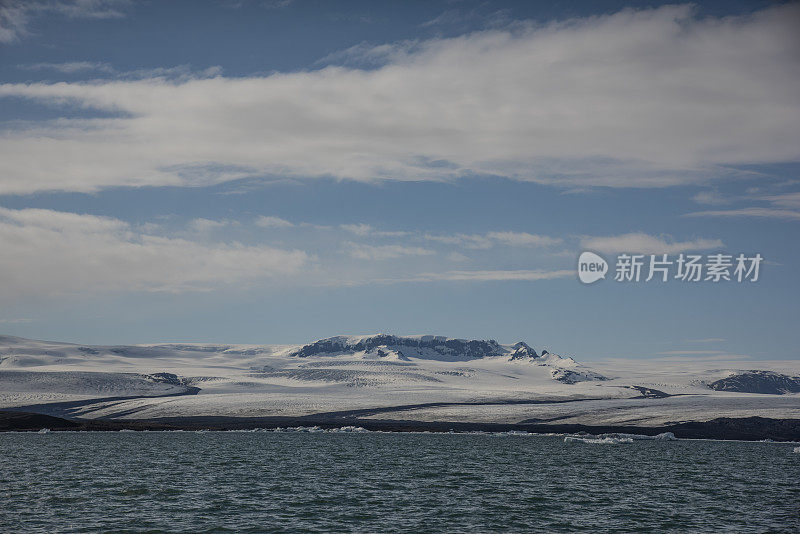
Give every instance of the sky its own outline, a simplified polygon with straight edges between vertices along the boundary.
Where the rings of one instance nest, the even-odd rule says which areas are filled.
[[[663,4],[656,2],[367,1],[251,0],[210,2],[95,0],[0,0],[0,332],[24,337],[99,344],[163,342],[302,343],[338,334],[430,334],[526,343],[583,360],[610,358],[794,359],[800,356],[800,249],[800,3],[738,2]],[[614,281],[615,259],[622,253],[763,256],[757,281]],[[587,286],[577,279],[577,258],[584,249],[598,253],[610,263],[607,278]]]

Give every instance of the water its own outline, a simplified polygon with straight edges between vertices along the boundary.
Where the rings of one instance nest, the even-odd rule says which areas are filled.
[[[560,437],[439,434],[387,434],[191,432],[52,433],[42,434],[0,434],[0,532],[416,532],[471,532],[532,530],[546,532],[796,532],[800,530],[800,457],[790,444],[689,441],[641,441],[619,444],[566,443]]]

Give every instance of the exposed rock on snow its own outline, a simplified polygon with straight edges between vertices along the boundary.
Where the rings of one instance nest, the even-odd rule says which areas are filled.
[[[605,380],[606,378],[599,374],[588,370],[576,370],[560,368],[555,368],[550,371],[552,379],[567,384],[574,384],[579,382],[597,380]]]
[[[793,377],[770,371],[748,370],[734,373],[727,377],[710,383],[708,387],[713,390],[746,393],[777,394],[796,393],[800,392],[800,377]]]
[[[598,373],[584,369],[573,358],[559,356],[544,350],[541,356],[528,344],[521,342],[511,345],[502,345],[494,340],[474,340],[456,339],[439,336],[399,336],[380,334],[379,335],[358,337],[340,336],[320,340],[289,352],[287,356],[304,358],[315,357],[350,356],[368,359],[383,359],[407,361],[411,358],[449,362],[466,361],[501,357],[513,362],[530,362],[543,366],[552,367],[551,378],[562,383],[571,384],[584,381],[601,380],[606,378]]]
[[[463,361],[507,354],[508,349],[494,341],[454,339],[441,336],[420,336],[404,337],[382,334],[361,337],[339,336],[320,340],[302,347],[290,353],[291,356],[301,357],[339,355],[346,353],[360,353],[381,355],[400,354],[405,359],[409,357],[447,361]]]
[[[523,342],[519,342],[513,345],[514,350],[510,356],[509,360],[514,361],[512,360],[534,359],[539,357],[535,350]]]

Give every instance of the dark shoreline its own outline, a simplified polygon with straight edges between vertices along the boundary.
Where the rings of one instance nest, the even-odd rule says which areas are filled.
[[[35,432],[44,428],[54,431],[186,430],[191,431],[204,430],[217,431],[265,429],[318,426],[325,429],[355,426],[374,431],[409,432],[496,432],[523,431],[533,433],[557,433],[561,434],[582,433],[594,434],[623,433],[653,436],[665,432],[672,432],[677,438],[755,441],[765,440],[784,441],[800,441],[800,419],[774,419],[757,417],[739,418],[719,418],[708,421],[685,422],[653,427],[614,425],[544,424],[527,423],[521,424],[411,421],[407,420],[380,420],[352,418],[332,418],[315,416],[293,417],[183,417],[142,420],[71,419],[30,412],[0,411],[0,431],[24,431]]]

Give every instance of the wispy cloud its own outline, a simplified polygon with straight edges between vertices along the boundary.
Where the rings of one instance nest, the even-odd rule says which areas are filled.
[[[399,245],[382,245],[376,246],[349,242],[344,244],[348,252],[352,257],[364,260],[383,260],[394,259],[406,256],[430,256],[437,253],[433,250],[424,248]]]
[[[23,65],[19,67],[26,70],[49,70],[69,74],[87,71],[92,71],[109,73],[114,71],[113,67],[109,64],[104,62],[72,61],[73,62],[50,63],[46,62]]]
[[[767,195],[762,197],[762,200],[767,201],[776,206],[800,210],[800,192],[793,192],[774,195]]]
[[[800,157],[800,105],[795,96],[800,90],[794,64],[800,5],[782,5],[739,18],[697,18],[690,6],[668,6],[547,24],[521,24],[449,38],[394,45],[385,65],[370,71],[332,65],[318,70],[234,78],[215,76],[163,77],[83,83],[0,84],[0,96],[22,97],[46,104],[70,102],[87,108],[112,111],[121,115],[112,119],[65,118],[4,132],[0,149],[1,194],[56,190],[92,191],[111,186],[194,185],[269,174],[290,177],[325,176],[364,181],[397,180],[451,180],[466,175],[489,175],[567,186],[663,187],[723,177],[732,172],[720,164],[795,161]],[[98,16],[112,16],[120,10],[105,2],[68,2]]]
[[[18,65],[19,69],[33,71],[50,71],[63,74],[93,73],[93,77],[102,78],[106,80],[163,80],[175,83],[220,76],[223,74],[223,69],[219,65],[200,69],[193,68],[190,64],[185,64],[168,67],[157,67],[128,70],[120,70],[106,62],[78,61],[70,61],[68,62],[44,62]],[[96,79],[93,83],[99,83]]]
[[[204,218],[196,218],[189,222],[189,227],[195,231],[201,233],[209,232],[218,229],[233,225],[239,225],[238,221],[228,220],[229,219],[221,220],[215,220]]]
[[[721,217],[732,218],[736,217],[765,218],[787,220],[800,220],[800,211],[763,207],[750,207],[746,208],[723,210],[715,210],[696,212],[686,214],[686,216],[693,217]]]
[[[429,241],[472,249],[489,249],[498,244],[508,246],[518,247],[537,246],[551,246],[561,243],[562,239],[522,232],[506,231],[494,231],[483,234],[424,234],[422,238]]]
[[[413,276],[377,280],[378,282],[393,283],[428,282],[447,281],[470,282],[506,281],[532,281],[574,277],[575,273],[571,270],[481,270],[470,271],[460,270],[455,270],[439,273],[425,273]]]
[[[261,215],[263,216],[258,216],[255,220],[255,224],[260,227],[267,228],[287,228],[295,226],[294,223],[276,216],[265,216]]]
[[[477,23],[482,26],[488,27],[497,26],[508,23],[510,19],[508,10],[499,10],[493,9],[492,3],[483,3],[474,8],[466,10],[462,9],[450,9],[446,10],[434,18],[419,25],[424,28],[434,28],[442,26],[452,27],[465,27],[471,23]],[[489,8],[488,12],[483,8]]]
[[[688,241],[675,241],[669,236],[655,236],[640,232],[624,234],[616,236],[598,237],[585,237],[581,239],[581,245],[583,249],[606,253],[623,252],[653,254],[657,253],[668,254],[692,251],[719,249],[725,246],[720,239],[709,239],[701,238]]]
[[[702,338],[700,339],[689,339],[685,341],[688,343],[713,343],[724,342],[727,340],[723,338]]]
[[[563,241],[559,238],[555,238],[522,232],[517,232],[505,231],[503,232],[490,232],[486,234],[487,238],[502,244],[510,246],[550,246],[559,244]]]
[[[106,19],[113,18],[120,18],[126,15],[125,9],[131,4],[130,0],[3,0],[0,4],[0,43],[10,43],[30,34],[29,26],[33,18],[46,14],[55,14],[70,18]]]
[[[722,205],[730,203],[731,199],[716,191],[701,191],[693,196],[691,200],[696,203],[710,205]]]
[[[800,192],[790,192],[781,194],[761,195],[754,193],[740,199],[752,202],[758,202],[766,205],[720,210],[709,210],[689,213],[684,216],[691,217],[724,217],[728,218],[737,217],[764,218],[787,220],[800,220]]]
[[[409,235],[411,232],[401,231],[394,231],[376,230],[373,226],[363,223],[358,223],[354,224],[343,224],[339,227],[353,234],[363,237],[369,236],[380,237],[400,237]]]

